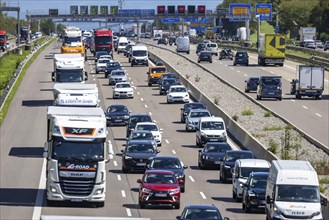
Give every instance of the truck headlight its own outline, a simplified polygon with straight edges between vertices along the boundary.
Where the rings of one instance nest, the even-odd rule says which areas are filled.
[[[100,188],[102,189],[98,189],[95,191],[95,195],[98,195],[103,193],[104,189],[105,188]]]
[[[281,211],[279,209],[275,204],[273,209],[276,214],[281,215]]]
[[[53,193],[57,193],[57,191],[56,187],[50,186],[50,191]]]

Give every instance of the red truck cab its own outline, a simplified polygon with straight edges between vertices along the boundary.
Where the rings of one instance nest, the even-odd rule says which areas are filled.
[[[113,34],[112,30],[104,28],[102,29],[94,29],[94,38],[92,52],[95,53],[98,51],[107,51],[109,55],[110,54],[113,54]]]
[[[0,48],[2,51],[6,51],[5,50],[7,46],[6,43],[7,45],[7,35],[5,30],[0,30]]]

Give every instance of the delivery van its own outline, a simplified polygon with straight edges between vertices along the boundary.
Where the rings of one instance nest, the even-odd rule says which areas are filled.
[[[176,41],[176,47],[177,45],[176,52],[186,52],[188,55],[190,52],[190,42],[189,37],[178,37]]]
[[[280,102],[282,99],[282,77],[280,76],[260,76],[259,82],[257,88],[257,100],[261,100],[263,98],[271,98],[278,99]]]

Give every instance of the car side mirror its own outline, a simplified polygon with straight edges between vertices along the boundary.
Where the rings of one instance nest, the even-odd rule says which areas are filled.
[[[116,88],[114,87],[116,86],[112,86],[112,89]]]
[[[55,72],[52,72],[52,81],[55,81]]]
[[[188,167],[189,166],[185,165],[184,164],[183,169],[187,169]]]
[[[272,204],[274,202],[272,198],[271,200],[271,197],[268,195],[266,198],[266,203],[268,204]]]
[[[161,132],[164,130],[161,128],[158,130]]]
[[[137,183],[142,183],[141,179],[137,179]]]
[[[176,219],[179,220],[181,219],[181,216],[176,216]]]

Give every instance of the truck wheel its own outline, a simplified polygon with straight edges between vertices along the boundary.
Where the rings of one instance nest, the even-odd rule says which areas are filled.
[[[282,63],[280,63],[279,66],[282,67],[285,65]]]
[[[148,86],[152,86],[152,82],[151,84],[149,81]]]
[[[296,99],[301,99],[301,95],[297,94],[296,97]]]
[[[279,97],[278,100],[281,101],[282,101],[282,97]]]
[[[190,51],[187,51],[187,54],[190,54]]]
[[[55,201],[49,200],[47,198],[46,203],[47,201],[47,206],[54,207],[58,206],[58,201]]]
[[[135,66],[133,65],[135,64],[131,63],[131,67]]]

